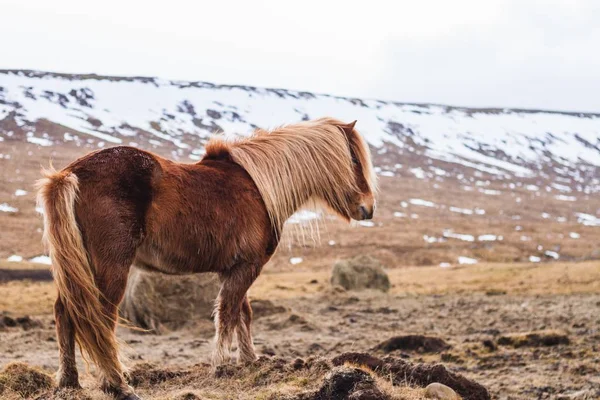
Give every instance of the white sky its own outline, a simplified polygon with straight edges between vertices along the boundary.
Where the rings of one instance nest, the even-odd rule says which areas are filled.
[[[1,0],[0,5],[0,68],[38,69],[51,71],[146,76],[295,89],[350,96],[413,102],[430,102],[456,105],[543,108],[600,112],[600,0],[438,0],[360,0],[247,1],[219,0],[206,1],[70,0]]]

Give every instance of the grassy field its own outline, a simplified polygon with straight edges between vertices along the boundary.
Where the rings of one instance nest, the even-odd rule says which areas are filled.
[[[390,293],[399,296],[483,293],[517,295],[539,295],[600,293],[600,262],[591,261],[576,263],[557,262],[541,264],[483,264],[442,268],[438,266],[396,268],[387,270],[392,286]],[[330,271],[318,270],[285,271],[281,272],[267,270],[258,279],[249,291],[252,298],[269,299],[287,299],[318,294],[330,290]],[[0,298],[0,309],[16,315],[42,315],[51,313],[55,297],[55,289],[52,282],[16,281],[0,284],[3,294]],[[0,262],[0,268],[12,269],[17,268],[40,269],[40,264]],[[310,282],[316,280],[316,284]]]

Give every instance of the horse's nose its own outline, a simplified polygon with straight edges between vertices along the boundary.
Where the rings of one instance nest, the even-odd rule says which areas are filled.
[[[364,206],[362,205],[359,207],[362,218],[364,220],[372,219],[374,210],[374,206],[370,211]]]

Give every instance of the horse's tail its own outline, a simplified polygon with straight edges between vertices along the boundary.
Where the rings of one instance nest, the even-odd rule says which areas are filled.
[[[121,376],[122,368],[118,355],[118,344],[114,330],[114,322],[104,311],[101,301],[102,295],[95,282],[93,267],[88,253],[85,247],[75,214],[75,204],[79,190],[78,177],[67,169],[59,172],[51,169],[42,171],[45,177],[38,182],[38,202],[44,211],[44,241],[48,249],[52,264],[52,270],[59,297],[75,331],[75,337],[85,358],[86,354],[106,375],[108,381]]]

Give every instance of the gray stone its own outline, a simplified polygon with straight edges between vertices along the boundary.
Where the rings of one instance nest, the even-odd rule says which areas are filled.
[[[439,400],[460,400],[460,398],[456,392],[451,388],[447,386],[440,383],[430,383],[425,389],[425,395],[427,398]]]

